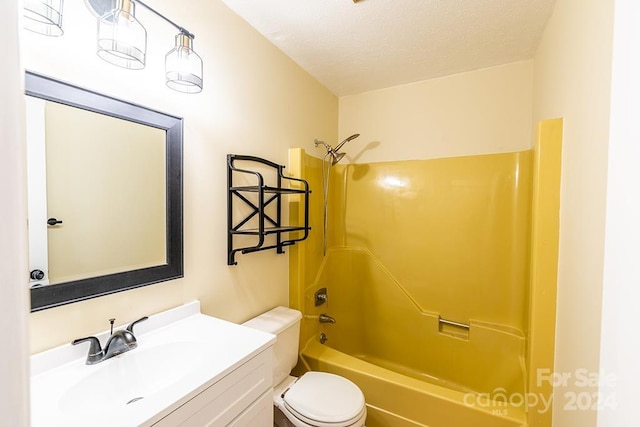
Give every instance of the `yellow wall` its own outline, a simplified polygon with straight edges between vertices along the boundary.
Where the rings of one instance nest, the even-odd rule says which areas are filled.
[[[529,255],[530,197],[532,152],[523,152],[424,160],[348,165],[341,176],[335,175],[332,183],[338,191],[332,193],[330,211],[342,211],[331,224],[330,234],[343,233],[346,247],[368,248],[372,253],[398,281],[421,311],[440,313],[444,318],[464,323],[472,319],[506,325],[521,331],[526,330],[527,292]],[[344,231],[332,225],[344,223]]]
[[[21,36],[25,68],[184,118],[184,172],[185,278],[31,314],[31,351],[35,352],[69,341],[76,337],[108,329],[108,318],[115,317],[117,325],[199,298],[206,313],[230,320],[241,321],[277,305],[288,303],[288,257],[271,251],[238,256],[238,266],[226,266],[226,153],[234,153],[261,156],[286,165],[288,147],[311,145],[314,138],[331,141],[337,139],[338,99],[219,1],[200,2],[197,8],[185,8],[178,2],[159,0],[153,6],[197,35],[193,46],[204,61],[204,91],[197,95],[184,95],[166,88],[163,74],[164,56],[173,46],[175,34],[168,25],[141,10],[138,16],[148,30],[147,68],[142,71],[127,71],[103,62],[95,53],[95,21],[82,2],[65,2],[65,35],[60,38],[48,38],[25,32]]]
[[[344,148],[349,161],[359,163],[448,157],[519,151],[531,148],[533,139],[532,113],[533,91],[533,61],[524,61],[360,94],[340,98],[339,119],[339,133],[342,138],[354,133],[361,133],[360,138],[350,142]]]
[[[501,388],[507,396],[525,391],[526,370],[523,362],[525,353],[525,337],[522,330],[507,324],[495,322],[473,314],[465,320],[448,316],[434,304],[428,311],[416,305],[415,293],[393,274],[388,267],[367,248],[346,247],[330,249],[316,280],[305,292],[306,300],[311,302],[314,291],[325,286],[329,297],[329,306],[315,307],[310,303],[305,306],[305,315],[316,316],[324,312],[336,318],[336,324],[320,325],[320,332],[325,332],[328,339],[327,346],[405,375],[461,391],[472,390],[481,393],[494,394]],[[487,292],[473,304],[460,303],[460,310],[469,313],[480,311],[494,301],[509,299],[504,289],[496,287]],[[444,280],[436,285],[426,283],[424,291],[445,291],[453,287]],[[468,330],[439,323],[439,317],[470,325]],[[429,268],[425,263],[406,269],[419,275]],[[527,284],[521,281],[516,284],[524,290]],[[402,249],[395,247],[397,253],[403,253]],[[312,321],[319,322],[315,316]]]
[[[575,370],[581,368],[593,373],[598,372],[601,316],[607,167],[613,20],[614,1],[558,0],[535,56],[534,121],[563,116],[564,122],[562,168],[557,318],[555,368],[557,372],[573,375],[566,387],[555,388],[553,425],[562,426],[594,426],[596,421],[596,411],[584,410],[562,410],[568,402],[564,393],[593,393],[597,389],[580,385],[575,379]]]
[[[296,245],[290,248],[290,258],[298,260],[302,262],[290,262],[290,273],[289,282],[297,284],[299,280],[304,280],[308,275],[318,271],[322,262],[323,246],[323,200],[322,161],[316,157],[309,155],[304,149],[294,148],[289,151],[289,175],[301,178],[308,182],[311,193],[309,197],[309,219],[311,230],[307,239],[303,244]],[[290,286],[290,307],[303,310],[304,304],[302,292],[295,286]],[[297,208],[290,208],[291,222],[301,224],[304,220],[304,209],[298,204]]]

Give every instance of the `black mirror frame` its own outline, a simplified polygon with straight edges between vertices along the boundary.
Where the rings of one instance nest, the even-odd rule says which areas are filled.
[[[167,226],[166,231],[167,263],[162,265],[35,288],[31,289],[31,311],[33,312],[127,290],[183,277],[183,119],[82,88],[31,72],[25,72],[25,91],[27,95],[162,129],[166,131]]]

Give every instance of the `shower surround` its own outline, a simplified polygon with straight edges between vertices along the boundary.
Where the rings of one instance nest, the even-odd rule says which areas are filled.
[[[328,252],[322,256],[322,200],[321,161],[297,148],[290,152],[291,173],[308,180],[315,195],[311,200],[312,233],[307,243],[291,250],[290,303],[304,313],[299,371],[312,369],[334,372],[354,380],[364,391],[368,406],[367,426],[450,426],[517,426],[527,424],[526,400],[531,371],[528,367],[528,335],[531,314],[530,287],[532,209],[535,151],[437,159],[341,165],[333,166],[329,198]],[[327,287],[328,303],[315,307],[314,291]],[[320,324],[317,317],[324,312],[336,319],[336,324]],[[319,339],[321,332],[328,340],[322,345]],[[298,210],[293,205],[290,213],[295,216]]]

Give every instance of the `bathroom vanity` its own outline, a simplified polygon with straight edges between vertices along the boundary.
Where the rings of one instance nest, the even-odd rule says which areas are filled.
[[[201,314],[198,301],[152,316],[136,328],[137,348],[94,365],[86,365],[88,345],[65,345],[31,356],[31,423],[32,427],[75,426],[160,426],[164,427],[187,426],[246,426],[271,427],[273,422],[272,379],[272,348],[276,336]],[[110,332],[104,332],[96,336],[104,343]]]

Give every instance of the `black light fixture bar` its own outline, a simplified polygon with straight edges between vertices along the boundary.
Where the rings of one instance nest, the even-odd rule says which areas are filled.
[[[191,39],[195,39],[195,35],[189,31],[185,28],[179,25],[156,10],[140,0],[132,0],[136,3],[139,4],[149,11],[162,19],[173,26],[180,31],[180,33],[185,35]]]

